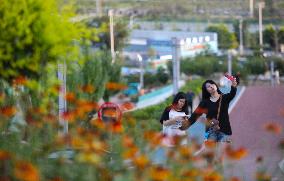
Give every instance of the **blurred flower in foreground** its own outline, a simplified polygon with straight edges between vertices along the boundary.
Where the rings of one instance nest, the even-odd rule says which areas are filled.
[[[226,147],[225,151],[227,156],[228,156],[229,159],[235,160],[239,160],[243,158],[248,154],[246,149],[245,148],[241,148],[233,150],[231,146],[227,146],[229,147]]]
[[[212,173],[208,173],[204,175],[203,180],[206,181],[221,181],[222,179],[222,177],[219,173],[215,172],[210,172]]]
[[[257,172],[255,177],[257,181],[271,181],[271,176],[263,172]]]
[[[119,83],[112,82],[108,82],[106,85],[106,89],[111,90],[123,90],[127,88],[127,86]]]
[[[17,179],[25,181],[38,181],[40,180],[38,171],[31,163],[24,161],[17,161],[14,170],[14,174]]]
[[[93,152],[88,151],[86,152],[80,152],[76,157],[76,158],[79,162],[88,163],[92,164],[97,165],[100,163],[101,163],[102,159],[101,161],[101,156]]]
[[[135,107],[133,103],[129,102],[127,102],[123,103],[120,107],[121,111],[127,111],[133,109]]]
[[[216,142],[213,140],[207,140],[203,143],[205,143],[206,148],[212,149],[216,147]]]
[[[232,181],[242,181],[237,177],[233,177],[229,180]]]
[[[25,85],[27,82],[27,78],[23,76],[20,76],[18,77],[13,80],[13,84],[16,86],[17,85]]]
[[[92,85],[88,84],[89,85],[85,85],[80,88],[82,91],[83,92],[88,93],[92,93],[96,90],[95,89]]]
[[[155,167],[151,168],[150,175],[151,179],[154,181],[161,181],[165,180],[169,177],[170,173],[171,172],[167,169],[160,166]]]
[[[0,161],[9,160],[11,158],[11,154],[7,151],[3,150],[0,150]]]
[[[149,161],[148,157],[145,155],[140,155],[136,157],[133,159],[134,166],[135,165],[137,168],[142,169],[143,169],[148,165]]]
[[[63,179],[59,177],[56,177],[50,180],[48,181],[65,181]]]
[[[9,117],[13,116],[16,112],[17,111],[15,107],[11,106],[7,106],[5,107],[1,107],[0,110],[0,114],[5,115],[3,116]]]
[[[274,123],[267,123],[264,125],[264,129],[269,132],[275,134],[280,134],[282,132],[282,128],[280,124]]]

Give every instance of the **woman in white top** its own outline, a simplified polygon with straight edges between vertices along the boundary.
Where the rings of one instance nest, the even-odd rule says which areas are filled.
[[[186,135],[186,131],[178,129],[181,127],[181,123],[183,120],[187,120],[188,110],[188,105],[186,97],[186,93],[180,92],[175,95],[171,105],[165,108],[164,112],[162,114],[160,121],[163,126],[163,132],[166,136],[169,139],[164,140],[164,144],[168,146],[173,146],[175,145],[173,137],[176,136],[185,136],[185,137],[181,142],[181,144],[186,144],[187,142]]]

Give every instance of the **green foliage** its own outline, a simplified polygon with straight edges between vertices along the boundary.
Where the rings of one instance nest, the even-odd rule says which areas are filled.
[[[264,58],[258,57],[248,57],[248,58],[247,62],[244,65],[249,73],[252,74],[256,75],[261,74],[263,74],[267,69],[267,63]]]
[[[223,58],[209,55],[202,56],[204,55],[199,55],[199,56],[192,58],[187,58],[181,61],[181,72],[186,73],[184,74],[190,75],[195,74],[203,76],[208,76],[216,72],[225,72],[226,68],[224,61],[225,62],[224,56]]]
[[[165,68],[161,67],[159,67],[157,71],[157,76],[156,74],[158,81],[162,84],[166,84],[167,83],[169,79],[169,75],[166,71]]]
[[[222,25],[213,25],[206,28],[206,32],[216,32],[218,36],[218,47],[222,49],[229,49],[236,48],[238,45],[235,34],[230,32],[229,31],[227,27],[225,25],[221,24]]]
[[[47,64],[54,63],[60,60],[70,60],[75,54],[76,50],[72,43],[73,39],[78,39],[83,31],[84,27],[79,24],[75,24],[71,23],[69,18],[74,15],[68,5],[60,8],[57,1],[53,0],[43,2],[39,0],[22,0],[18,1],[14,0],[9,1],[5,0],[1,1],[0,12],[0,33],[0,77],[10,82],[14,78],[20,75],[24,75],[31,78],[39,78],[40,75],[44,70]]]
[[[98,29],[99,38],[93,41],[93,44],[102,48],[102,49],[106,49],[110,50],[111,46],[110,42],[109,23],[109,17],[107,16],[103,16],[101,17],[92,18],[92,19],[86,22],[89,27],[94,27]],[[129,30],[127,28],[127,22],[121,18],[115,16],[114,21],[114,49],[117,51],[121,51],[124,46],[126,41],[125,41],[129,34]]]

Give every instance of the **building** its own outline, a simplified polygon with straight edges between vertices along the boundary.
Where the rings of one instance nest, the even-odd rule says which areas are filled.
[[[133,30],[130,35],[129,39],[128,44],[124,50],[124,55],[130,57],[128,58],[136,60],[139,53],[145,59],[150,59],[149,62],[151,61],[155,68],[160,64],[164,64],[166,59],[168,60],[172,58],[172,53],[174,49],[172,38],[177,38],[180,45],[180,51],[179,53],[181,57],[193,57],[203,52],[207,51],[213,53],[218,53],[218,48],[217,33],[205,32],[194,32],[172,31],[164,31],[154,30],[156,31],[148,30]]]

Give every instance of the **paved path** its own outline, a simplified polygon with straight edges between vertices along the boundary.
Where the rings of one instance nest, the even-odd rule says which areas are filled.
[[[230,115],[230,120],[233,132],[233,147],[240,147],[242,146],[247,148],[249,152],[248,156],[235,165],[233,170],[235,175],[242,176],[243,181],[253,181],[254,177],[253,173],[255,173],[256,169],[255,161],[258,156],[262,156],[267,167],[267,171],[273,173],[274,181],[279,180],[284,181],[284,173],[279,169],[278,164],[283,158],[284,154],[277,148],[279,142],[284,139],[284,117],[280,115],[280,110],[284,108],[284,86],[270,87],[272,86],[255,86],[253,87],[247,87],[244,93],[233,109]],[[282,127],[282,132],[278,136],[267,132],[263,127],[263,125],[268,122],[279,123]]]

